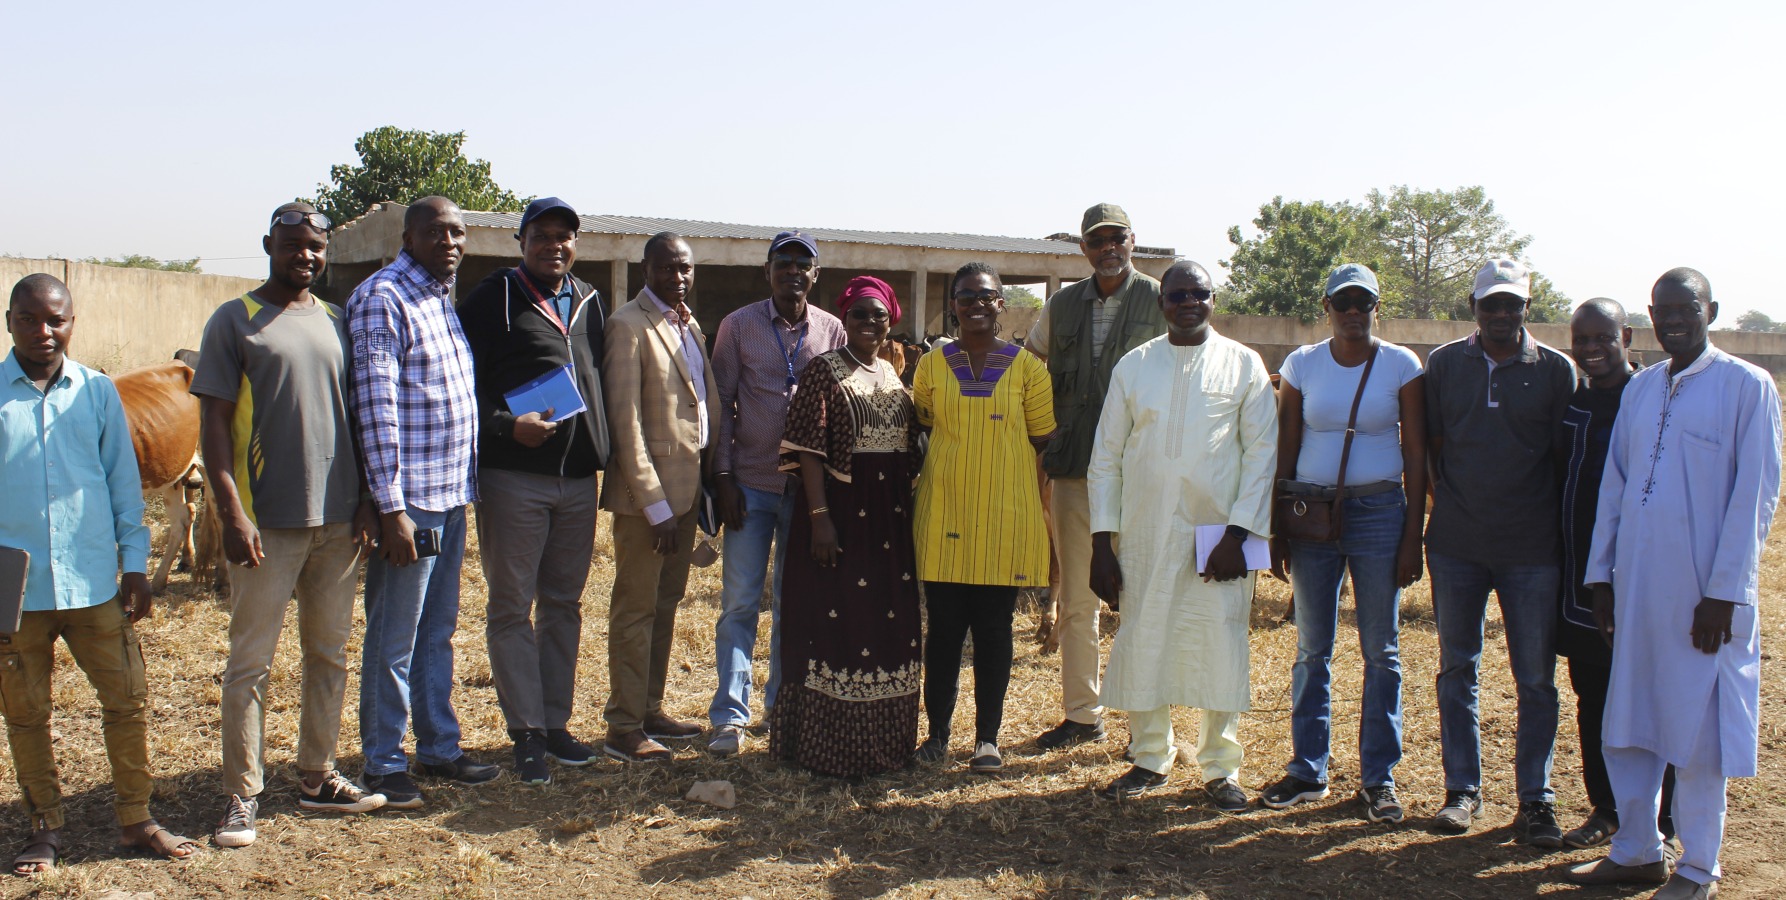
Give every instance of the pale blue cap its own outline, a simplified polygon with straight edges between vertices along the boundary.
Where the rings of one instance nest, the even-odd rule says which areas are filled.
[[[1381,297],[1376,276],[1367,265],[1353,263],[1342,265],[1335,269],[1327,279],[1324,296],[1332,297],[1345,288],[1355,286],[1366,290],[1374,297]]]

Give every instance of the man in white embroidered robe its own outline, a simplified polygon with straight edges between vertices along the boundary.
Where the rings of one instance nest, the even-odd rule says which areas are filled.
[[[1714,897],[1724,823],[1726,778],[1756,775],[1760,668],[1757,601],[1758,564],[1780,490],[1781,416],[1777,387],[1767,372],[1711,346],[1706,331],[1718,312],[1703,274],[1677,268],[1663,275],[1652,291],[1651,312],[1659,342],[1672,358],[1636,374],[1625,389],[1608,454],[1586,582],[1595,590],[1597,619],[1613,643],[1613,664],[1604,722],[1603,748],[1623,827],[1613,837],[1609,858],[1570,870],[1570,880],[1587,883],[1668,881],[1655,896],[1667,900]],[[1655,819],[1663,773],[1667,764],[1675,765],[1674,821],[1683,848],[1672,879]]]
[[[1240,714],[1250,708],[1248,629],[1254,577],[1241,552],[1245,537],[1268,535],[1278,426],[1268,372],[1257,352],[1215,333],[1209,323],[1213,285],[1203,267],[1189,261],[1176,264],[1163,277],[1160,300],[1169,332],[1134,349],[1116,365],[1102,413],[1088,475],[1093,543],[1092,589],[1123,614],[1099,698],[1104,705],[1128,711],[1135,767],[1102,792],[1107,798],[1128,799],[1163,785],[1176,755],[1169,709],[1173,704],[1203,709],[1197,753],[1207,794],[1219,809],[1238,812],[1248,803],[1236,780],[1244,752],[1236,737]],[[1226,526],[1201,575],[1197,570],[1196,526]]]

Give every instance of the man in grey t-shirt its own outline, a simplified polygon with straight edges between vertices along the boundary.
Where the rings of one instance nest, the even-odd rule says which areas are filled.
[[[200,398],[203,452],[233,574],[230,653],[222,688],[223,780],[228,799],[214,837],[220,847],[242,847],[254,842],[258,797],[264,786],[264,697],[288,602],[296,592],[303,660],[301,718],[297,762],[302,774],[298,804],[305,809],[358,813],[384,806],[385,797],[358,788],[334,770],[346,682],[345,642],[350,631],[360,551],[377,532],[379,519],[370,501],[359,500],[360,479],[346,412],[348,335],[340,310],[308,292],[324,268],[330,221],[306,203],[288,203],[276,209],[263,245],[270,259],[268,281],[247,294],[222,304],[207,324],[191,392]]]
[[[1554,434],[1574,389],[1573,366],[1563,354],[1534,340],[1522,326],[1530,301],[1530,273],[1520,262],[1492,259],[1476,276],[1471,305],[1479,326],[1477,333],[1436,349],[1429,357],[1425,382],[1430,465],[1435,499],[1425,538],[1441,657],[1437,686],[1447,798],[1434,823],[1443,830],[1465,831],[1481,808],[1481,761],[1477,685],[1487,599],[1492,589],[1499,597],[1518,699],[1515,769],[1519,803],[1515,837],[1535,846],[1561,847],[1550,777],[1558,713],[1554,651],[1558,563],[1558,488],[1552,456]]]

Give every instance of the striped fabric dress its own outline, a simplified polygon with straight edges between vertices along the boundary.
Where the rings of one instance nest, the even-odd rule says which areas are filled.
[[[956,343],[923,356],[914,379],[913,398],[920,422],[933,428],[918,485],[915,528],[917,562],[920,580],[969,584],[1046,587],[1048,583],[1050,553],[1035,472],[1036,451],[1029,438],[1051,435],[1055,429],[1052,389],[1046,366],[1039,358],[1007,343],[989,353],[977,379],[972,371],[965,351]]]

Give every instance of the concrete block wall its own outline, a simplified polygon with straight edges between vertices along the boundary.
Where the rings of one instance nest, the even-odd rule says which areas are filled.
[[[115,267],[56,259],[0,258],[0,287],[9,295],[13,285],[28,274],[49,273],[67,284],[75,304],[75,327],[70,349],[72,359],[115,372],[172,359],[176,349],[198,349],[205,324],[218,306],[260,285],[260,279]]]

